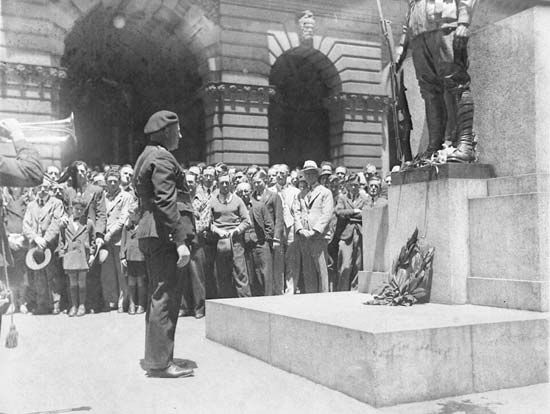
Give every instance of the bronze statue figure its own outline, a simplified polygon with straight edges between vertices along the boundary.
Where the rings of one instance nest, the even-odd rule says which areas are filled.
[[[421,94],[425,102],[426,118],[429,136],[428,148],[419,156],[423,159],[430,159],[432,155],[441,149],[443,144],[447,125],[457,126],[447,133],[447,138],[451,140],[456,149],[447,157],[447,161],[468,163],[475,161],[473,122],[474,106],[470,88],[470,77],[468,73],[468,57],[467,46],[470,35],[470,23],[477,0],[410,0],[406,36],[398,51],[397,68],[400,68],[410,47]]]

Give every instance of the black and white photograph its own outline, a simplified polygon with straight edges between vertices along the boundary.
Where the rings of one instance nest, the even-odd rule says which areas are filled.
[[[550,0],[0,0],[0,414],[182,414],[550,414]]]

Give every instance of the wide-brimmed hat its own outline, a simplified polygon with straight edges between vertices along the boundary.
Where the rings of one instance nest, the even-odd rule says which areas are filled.
[[[331,165],[325,164],[321,166],[320,176],[329,175],[329,176],[333,174]]]
[[[315,161],[311,160],[307,160],[306,162],[305,160],[303,167],[302,172],[314,171],[318,173],[319,174],[320,172],[318,167]]]
[[[42,250],[35,246],[28,250],[25,259],[25,263],[27,267],[31,270],[36,271],[40,270],[46,267],[50,263],[52,256],[52,251],[48,248]]]

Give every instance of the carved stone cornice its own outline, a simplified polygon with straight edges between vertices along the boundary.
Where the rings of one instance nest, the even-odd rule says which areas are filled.
[[[27,85],[31,84],[40,86],[41,87],[55,87],[59,86],[60,82],[67,77],[67,73],[65,69],[60,67],[55,67],[8,62],[0,61],[0,68],[1,82],[5,84],[9,83]]]
[[[203,89],[203,95],[206,100],[215,100],[225,102],[239,102],[247,104],[252,104],[267,105],[271,97],[275,96],[277,90],[272,86],[264,86],[222,82],[208,83]]]
[[[324,102],[325,106],[330,109],[341,109],[356,112],[384,112],[391,103],[391,98],[387,96],[383,95],[360,94],[344,93],[343,92],[326,98]]]

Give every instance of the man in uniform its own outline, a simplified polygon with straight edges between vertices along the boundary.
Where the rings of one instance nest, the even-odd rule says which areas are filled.
[[[429,136],[429,144],[422,157],[428,159],[441,148],[445,138],[446,124],[456,125],[456,132],[450,138],[457,149],[446,159],[451,162],[473,162],[475,158],[473,139],[473,118],[474,106],[470,88],[470,77],[467,71],[468,67],[467,45],[470,34],[469,27],[477,0],[410,0],[410,16],[406,36],[397,57],[397,68],[400,68],[406,56],[408,45],[412,50],[412,57],[421,93],[425,102],[426,118]]]
[[[30,187],[39,185],[42,181],[43,177],[43,172],[38,153],[26,140],[20,126],[16,120],[10,119],[0,121],[0,137],[8,139],[12,141],[15,148],[16,158],[8,158],[0,154],[0,186],[19,187]],[[1,245],[0,254],[0,266],[8,266],[12,261],[9,252],[9,245],[6,233],[4,227],[4,223],[2,203],[2,199],[0,196],[0,241]],[[3,301],[6,306],[7,299],[2,292],[2,286],[0,286],[0,306]],[[1,316],[2,312],[0,312],[0,327],[1,325]]]
[[[152,377],[180,377],[193,375],[193,370],[178,366],[173,361],[174,339],[182,290],[177,268],[183,268],[190,260],[190,245],[194,237],[193,209],[189,199],[189,193],[183,171],[175,158],[170,151],[177,149],[181,138],[178,115],[168,111],[159,111],[151,116],[143,130],[150,140],[136,162],[134,183],[142,211],[137,234],[140,248],[144,254],[149,279],[148,304],[146,316],[145,349],[144,367]],[[180,196],[180,207],[178,210],[178,191]]]

